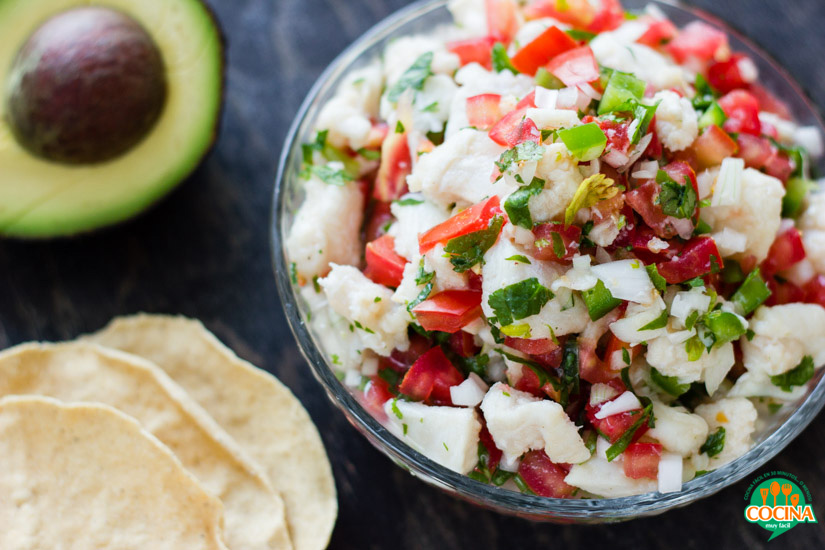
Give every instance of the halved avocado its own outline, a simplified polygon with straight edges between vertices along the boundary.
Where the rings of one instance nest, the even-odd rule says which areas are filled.
[[[124,220],[147,208],[190,174],[213,143],[221,108],[223,84],[223,40],[210,11],[200,0],[36,0],[0,0],[0,193],[0,234],[20,237],[39,238],[80,233]],[[101,38],[87,43],[113,44],[119,38],[123,54],[134,58],[124,67],[149,66],[145,71],[130,70],[111,97],[123,98],[124,108],[136,111],[107,128],[106,117],[70,117],[88,106],[61,87],[53,101],[41,101],[38,107],[27,101],[44,81],[55,80],[49,72],[63,72],[43,62],[46,79],[32,67],[39,56],[25,54],[43,41],[66,32],[88,37],[88,31],[76,32],[78,18],[72,12],[87,10],[90,6],[116,16],[99,18],[109,27],[128,31],[101,29]],[[83,140],[88,131],[69,131],[54,138],[53,122],[67,130],[76,130],[86,124],[99,127],[90,147]],[[56,21],[61,33],[47,27],[38,39],[37,30]],[[162,75],[153,70],[159,52]],[[70,113],[59,113],[63,102],[71,106]],[[94,142],[110,145],[95,151]],[[78,74],[66,74],[65,78],[77,78]],[[20,78],[28,70],[29,79]]]

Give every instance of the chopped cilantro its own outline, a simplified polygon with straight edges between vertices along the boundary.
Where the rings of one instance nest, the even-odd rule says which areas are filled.
[[[783,407],[783,403],[769,403],[768,405],[769,413],[771,414],[775,414]]]
[[[553,297],[553,293],[547,288],[540,284],[537,278],[533,277],[495,291],[489,296],[488,303],[493,310],[501,326],[506,326],[512,324],[514,320],[520,320],[539,313],[544,305]]]
[[[690,383],[680,383],[678,377],[664,375],[658,371],[655,367],[651,367],[650,373],[652,381],[663,390],[667,393],[675,397],[679,397],[685,393],[690,389]]]
[[[525,141],[504,152],[495,163],[499,170],[503,173],[513,170],[521,162],[537,161],[541,159],[544,153],[544,148],[540,145],[532,141]]]
[[[428,105],[422,109],[419,110],[422,112],[437,112],[438,110],[438,103],[437,101]]]
[[[408,89],[421,90],[426,79],[432,75],[431,65],[433,60],[433,52],[426,52],[416,59],[416,61],[404,72],[396,83],[389,91],[387,95],[388,100],[393,103],[397,103],[401,95]]]
[[[406,436],[408,431],[408,425],[405,423],[402,424],[403,435]]]
[[[666,327],[668,320],[668,314],[667,310],[663,310],[659,317],[648,323],[637,330],[641,331],[654,330]]]
[[[657,291],[662,292],[666,290],[666,282],[665,278],[660,275],[657,268],[656,264],[651,264],[646,266],[646,269],[651,280],[653,284]]]
[[[624,364],[628,366],[632,365],[631,364],[631,360],[629,352],[627,348],[626,347],[622,347],[622,359]]]
[[[377,296],[377,297],[374,298],[374,303],[377,303],[382,301],[382,298]]]
[[[319,278],[317,275],[312,278],[313,287],[316,293],[321,293],[322,289],[319,283]]]
[[[414,197],[406,197],[408,198],[394,200],[393,203],[402,206],[411,206],[423,204],[425,202],[423,199],[419,199]]]
[[[380,151],[373,150],[364,148],[359,148],[356,152],[361,156],[367,160],[374,161],[380,160],[381,156]]]
[[[577,41],[584,42],[589,42],[598,35],[594,33],[582,30],[574,29],[570,29],[564,32],[572,38]]]
[[[333,354],[331,355],[332,363],[336,365],[340,365],[341,364],[339,356],[337,354]]]
[[[407,305],[407,310],[410,311],[422,302],[427,299],[432,291],[433,287],[433,282],[428,282],[422,290],[417,296],[414,300]]]
[[[506,48],[503,44],[499,42],[494,45],[491,52],[492,66],[495,72],[501,72],[505,70],[509,70],[514,74],[519,74],[519,72],[513,65],[507,53]]]
[[[403,415],[397,405],[398,399],[399,398],[396,398],[392,400],[391,409],[394,415],[399,419],[403,419]]]
[[[660,186],[660,191],[656,199],[655,203],[661,205],[663,213],[670,216],[681,219],[686,219],[692,217],[696,209],[697,203],[697,195],[692,185],[687,177],[685,179],[685,184],[682,185],[673,180],[664,170],[659,170],[656,179]]]
[[[528,229],[533,229],[533,222],[528,205],[530,197],[537,195],[543,190],[545,181],[539,178],[534,178],[530,184],[521,186],[508,197],[504,204],[504,208],[513,224]]]
[[[395,133],[403,134],[406,130],[403,124],[399,119],[396,124],[395,131]]]
[[[566,408],[569,403],[569,399],[571,395],[577,395],[580,390],[579,351],[578,342],[574,339],[565,341],[563,358],[560,368],[561,387],[559,403]]]
[[[295,262],[291,262],[290,267],[290,279],[293,285],[298,285],[297,266]]]
[[[515,474],[513,478],[512,478],[516,485],[519,489],[521,493],[529,495],[536,495],[529,487],[525,481],[520,474]]]
[[[652,404],[648,404],[644,408],[640,416],[621,436],[618,440],[609,447],[606,452],[607,460],[611,461],[620,455],[631,443],[636,432],[644,423],[649,422],[653,417]]]
[[[791,392],[791,387],[796,386],[801,386],[805,384],[813,377],[814,371],[814,367],[813,358],[809,355],[804,357],[798,366],[791,370],[782,374],[771,376],[771,382],[776,386],[780,387],[783,392]]]
[[[444,248],[455,271],[459,273],[465,272],[481,261],[485,252],[495,243],[501,230],[504,220],[502,216],[497,216],[492,219],[488,228],[451,239]]]
[[[562,238],[558,232],[552,232],[551,236],[553,251],[554,255],[559,259],[563,259],[567,251]]]
[[[514,255],[504,259],[507,261],[514,261],[523,263],[527,264],[531,264],[531,261],[524,255]]]
[[[328,134],[328,130],[324,130],[316,132],[316,136],[314,141],[310,143],[302,144],[302,155],[304,163],[311,166],[313,163],[313,154],[317,151],[323,153],[325,148]]]
[[[716,456],[722,452],[725,444],[725,435],[726,433],[725,428],[720,426],[715,432],[709,434],[706,440],[700,448],[700,453],[705,453],[710,457]]]
[[[432,281],[436,273],[426,271],[424,267],[424,258],[421,258],[419,264],[419,268],[415,278],[416,285],[422,285],[428,283]]]
[[[308,167],[309,172],[317,177],[327,184],[344,187],[348,182],[353,181],[353,177],[343,170],[339,169],[337,170],[327,165],[317,166],[319,165],[312,165]]]

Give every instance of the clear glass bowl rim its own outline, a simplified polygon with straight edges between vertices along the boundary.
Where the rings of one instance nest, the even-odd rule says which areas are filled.
[[[336,377],[323,352],[316,346],[301,315],[290,278],[280,217],[284,206],[284,188],[291,157],[301,148],[299,139],[306,130],[307,114],[315,100],[326,89],[329,82],[359,58],[365,50],[417,18],[446,6],[448,0],[422,0],[397,11],[374,26],[334,59],[313,85],[293,120],[283,147],[276,176],[270,224],[272,261],[280,299],[291,330],[303,355],[331,401],[372,444],[396,463],[414,475],[462,498],[498,511],[529,518],[553,521],[618,521],[661,513],[672,508],[683,506],[713,494],[741,480],[773,458],[807,427],[825,405],[825,376],[819,376],[820,380],[802,403],[781,426],[743,455],[729,464],[684,484],[681,492],[662,494],[656,492],[628,497],[605,499],[555,499],[522,494],[478,482],[439,465],[395,437],[368,412]],[[725,29],[754,50],[788,82],[808,109],[821,132],[825,130],[820,112],[796,82],[769,54],[726,22],[697,9],[672,0],[650,0],[655,3],[682,10]]]

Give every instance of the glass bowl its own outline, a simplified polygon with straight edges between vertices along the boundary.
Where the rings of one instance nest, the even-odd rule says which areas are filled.
[[[274,194],[271,228],[273,262],[280,297],[291,329],[314,374],[331,400],[374,446],[411,474],[455,496],[493,510],[534,520],[562,523],[589,523],[612,522],[655,515],[711,495],[749,475],[776,455],[810,423],[825,404],[825,369],[818,370],[803,399],[786,406],[766,423],[753,448],[736,460],[710,473],[685,483],[681,491],[667,494],[654,493],[614,499],[557,499],[526,495],[479,482],[438,465],[394,436],[362,406],[350,390],[337,379],[331,363],[306,321],[306,307],[291,283],[284,242],[296,210],[304,197],[298,176],[302,159],[300,144],[310,140],[315,121],[321,108],[334,94],[343,77],[350,71],[365,65],[380,55],[388,41],[403,35],[431,32],[434,27],[452,22],[444,0],[415,3],[383,20],[338,56],[317,80],[297,114],[291,127],[281,156]],[[816,109],[787,73],[758,47],[718,20],[694,9],[668,2],[652,1],[679,27],[698,18],[729,32],[732,49],[749,54],[760,70],[760,82],[788,104],[796,120],[803,125],[813,125],[823,132],[823,122]],[[640,9],[650,2],[625,0],[626,9]],[[825,170],[825,163],[820,158],[818,167]]]

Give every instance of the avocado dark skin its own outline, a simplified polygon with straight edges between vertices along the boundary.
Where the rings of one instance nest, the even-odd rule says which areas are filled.
[[[83,7],[66,11],[51,18],[34,32],[18,53],[7,83],[7,103],[8,121],[19,143],[31,153],[46,160],[73,165],[94,164],[114,159],[130,150],[150,132],[163,110],[167,92],[164,63],[159,49],[147,31],[131,17],[113,9],[98,7]]]

